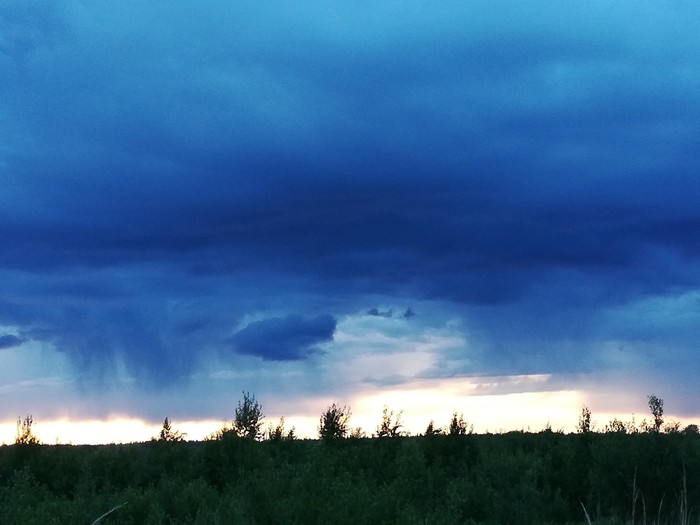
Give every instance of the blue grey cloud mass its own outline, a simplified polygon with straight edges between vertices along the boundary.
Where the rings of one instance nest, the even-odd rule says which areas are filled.
[[[14,335],[9,334],[0,335],[0,350],[5,349],[12,348],[21,345],[23,341],[18,337]]]
[[[283,318],[270,318],[252,322],[234,334],[232,342],[237,353],[258,356],[264,360],[283,361],[291,361],[303,359],[321,351],[317,345],[324,342],[331,341],[336,327],[336,321],[331,315],[324,315],[309,319],[304,319],[297,315],[289,315]]]
[[[49,345],[69,359],[77,382],[109,378],[124,370],[143,389],[171,388],[184,382],[214,358],[237,368],[242,358],[286,362],[332,355],[337,318],[355,313],[402,316],[377,304],[433,304],[442,316],[416,316],[416,330],[457,317],[471,336],[469,366],[444,364],[450,374],[607,372],[620,365],[601,349],[623,345],[679,399],[700,394],[696,376],[700,328],[700,133],[700,7],[693,2],[441,2],[330,3],[182,2],[159,3],[7,0],[0,7],[0,326],[18,335],[0,335],[0,349],[31,342]]]

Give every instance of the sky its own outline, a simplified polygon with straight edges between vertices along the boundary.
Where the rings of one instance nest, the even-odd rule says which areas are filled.
[[[16,419],[32,413],[39,437],[68,441],[128,440],[150,435],[167,416],[200,437],[231,418],[244,390],[254,394],[271,422],[282,416],[311,436],[322,410],[333,402],[352,407],[351,423],[373,432],[384,404],[403,412],[407,427],[415,433],[460,411],[479,431],[556,426],[571,432],[585,403],[602,426],[610,415],[643,418],[652,392],[665,400],[666,413],[686,423],[700,419],[700,155],[700,5],[693,1],[514,1],[252,2],[246,1],[166,2],[51,0],[4,0],[0,6],[0,442],[13,440]]]

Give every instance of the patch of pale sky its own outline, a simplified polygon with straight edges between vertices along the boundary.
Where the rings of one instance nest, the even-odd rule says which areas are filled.
[[[339,321],[327,364],[324,365],[324,374],[340,378],[345,382],[352,384],[362,383],[367,381],[381,384],[383,380],[402,381],[418,376],[434,367],[440,353],[448,352],[455,348],[463,348],[466,344],[463,338],[451,327],[427,328],[409,320],[398,318],[359,315],[361,316],[347,316]]]
[[[674,295],[661,295],[646,297],[630,303],[609,308],[604,312],[609,324],[627,330],[634,328],[641,328],[645,331],[657,334],[661,331],[681,332],[696,325],[700,315],[700,291],[693,290]]]
[[[66,356],[56,351],[48,344],[32,341],[28,341],[16,347],[0,350],[0,387],[7,387],[8,385],[47,384],[44,380],[49,376],[52,380],[49,384],[55,384],[55,378],[72,377],[72,370]],[[0,333],[18,335],[16,330],[2,328]]]

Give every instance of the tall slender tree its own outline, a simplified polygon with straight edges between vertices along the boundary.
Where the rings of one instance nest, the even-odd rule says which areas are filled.
[[[16,428],[15,444],[24,445],[33,445],[40,444],[39,439],[34,435],[32,427],[33,425],[33,415],[27,415],[23,421],[18,417]]]
[[[184,441],[187,434],[179,431],[172,428],[172,424],[168,417],[166,417],[158,437],[158,441]]]
[[[653,394],[648,397],[648,405],[652,414],[653,418],[653,426],[652,430],[655,432],[660,432],[663,425],[664,420],[663,416],[664,412],[664,403],[662,399]]]
[[[238,437],[256,440],[262,436],[262,421],[264,417],[261,404],[257,402],[256,398],[248,392],[243,392],[243,400],[239,402],[235,412],[235,416],[233,424],[233,429]]]
[[[583,434],[591,432],[592,428],[591,417],[591,411],[587,406],[583,406],[580,414],[577,428],[577,432]]]

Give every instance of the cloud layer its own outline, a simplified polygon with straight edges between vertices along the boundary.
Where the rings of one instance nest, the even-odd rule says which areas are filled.
[[[411,322],[416,334],[459,320],[470,348],[438,356],[432,374],[540,373],[651,370],[670,391],[699,393],[690,373],[697,363],[700,232],[697,138],[700,44],[695,24],[700,14],[695,4],[580,2],[558,7],[548,2],[448,2],[429,7],[419,2],[337,6],[210,2],[195,6],[178,1],[167,6],[66,0],[28,4],[17,0],[0,6],[0,137],[0,328],[0,350],[34,342],[63,353],[76,369],[76,383],[126,376],[146,390],[182,385],[214,362],[233,368],[305,361],[321,369],[333,353],[337,318],[362,312],[383,318],[410,317],[413,305],[431,305]]]

